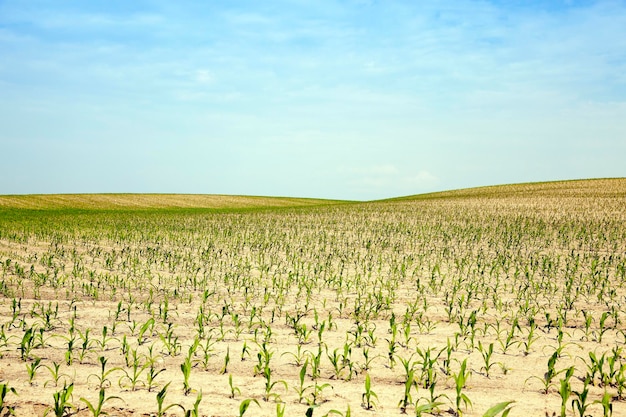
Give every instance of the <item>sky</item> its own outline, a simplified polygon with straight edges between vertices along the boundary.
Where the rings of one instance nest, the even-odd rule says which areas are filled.
[[[486,185],[568,179],[626,176],[626,1],[499,0],[377,1],[358,0],[274,1],[150,1],[102,0],[78,1],[0,0],[0,194],[79,193],[187,193],[283,196],[367,200]]]

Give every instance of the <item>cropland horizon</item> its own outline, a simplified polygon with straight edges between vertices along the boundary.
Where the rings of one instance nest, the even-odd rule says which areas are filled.
[[[206,194],[146,193],[107,193],[0,195],[0,209],[18,209],[51,210],[68,209],[95,210],[134,209],[142,210],[151,209],[239,209],[297,207],[349,203],[356,204],[406,200],[481,197],[512,197],[510,196],[549,194],[553,197],[569,195],[573,192],[593,192],[597,185],[607,181],[619,182],[622,178],[606,178],[604,179],[583,179],[496,185],[450,190],[368,201],[357,201],[294,197],[228,195]]]
[[[487,186],[371,201],[348,201],[282,197],[164,194],[77,194],[0,196],[0,415],[35,416],[284,416],[510,416],[626,416],[626,177]]]

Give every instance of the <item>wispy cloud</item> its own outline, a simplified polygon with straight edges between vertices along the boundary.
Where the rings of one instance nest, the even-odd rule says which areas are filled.
[[[345,171],[350,173],[351,180],[349,182],[350,186],[369,199],[374,199],[404,195],[416,194],[434,190],[441,182],[439,178],[427,170],[416,170],[412,168],[405,167],[401,168],[393,164],[385,164],[366,167],[343,168]]]

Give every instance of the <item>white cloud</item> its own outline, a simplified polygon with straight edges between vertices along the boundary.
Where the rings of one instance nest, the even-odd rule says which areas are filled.
[[[211,72],[207,70],[203,69],[195,71],[195,81],[201,84],[209,84],[213,82],[214,78]]]
[[[358,192],[371,198],[381,198],[392,197],[416,194],[429,191],[433,191],[441,182],[439,178],[428,170],[423,170],[415,171],[409,168],[404,167],[400,168],[392,164],[385,164],[383,165],[375,165],[365,168],[356,168],[346,171],[351,173],[352,180],[348,183],[358,191]]]
[[[413,187],[418,190],[429,189],[436,186],[440,183],[440,179],[428,171],[422,170],[416,174],[405,177],[405,182],[408,187]]]
[[[399,171],[396,166],[389,164],[385,165],[381,165],[373,166],[369,171],[370,174],[381,176],[395,176],[399,174]]]

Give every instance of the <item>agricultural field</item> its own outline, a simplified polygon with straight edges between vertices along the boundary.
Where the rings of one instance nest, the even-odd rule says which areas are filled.
[[[0,416],[98,416],[399,416],[442,415],[471,416],[626,416],[626,179],[603,179],[486,187],[364,203],[280,198],[208,196],[0,196]]]

